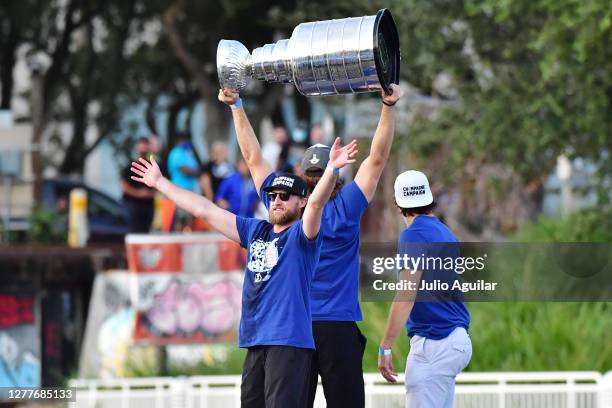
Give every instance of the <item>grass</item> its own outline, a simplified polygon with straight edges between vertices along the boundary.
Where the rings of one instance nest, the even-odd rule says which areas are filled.
[[[466,371],[544,371],[567,370],[592,370],[604,372],[612,369],[612,343],[609,337],[612,332],[612,303],[599,302],[593,303],[586,302],[576,303],[506,302],[502,303],[468,303],[471,319],[470,335],[473,343],[473,358]],[[364,312],[364,321],[360,323],[361,330],[368,339],[366,354],[363,362],[365,371],[376,371],[376,356],[381,336],[384,330],[389,304],[368,302],[361,305]],[[394,348],[394,367],[399,371],[403,371],[408,350],[408,336],[402,336],[397,342]]]

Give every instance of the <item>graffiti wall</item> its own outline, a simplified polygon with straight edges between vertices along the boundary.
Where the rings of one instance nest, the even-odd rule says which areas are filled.
[[[134,336],[135,340],[158,344],[217,342],[236,341],[236,329],[240,316],[241,289],[240,274],[227,273],[220,276],[202,277],[177,277],[169,274],[144,277],[138,279],[143,281],[143,286],[157,290],[141,290],[147,294],[142,296],[143,300],[137,313]]]
[[[0,293],[0,387],[39,387],[41,375],[40,342],[36,317],[36,304],[34,295],[26,293]]]
[[[217,234],[194,234],[185,236],[132,235],[127,237],[128,265],[138,283],[135,296],[136,318],[134,337],[135,341],[151,344],[209,343],[235,341],[240,315],[242,276],[246,254],[238,245]]]
[[[156,235],[128,236],[127,245],[129,271],[111,271],[96,276],[89,312],[79,374],[83,377],[120,377],[126,374],[126,366],[137,360],[139,364],[148,359],[153,360],[157,358],[155,346],[167,346],[168,356],[178,355],[183,358],[179,348],[192,343],[195,347],[200,344],[232,343],[236,341],[241,309],[241,295],[245,253],[238,245],[217,234],[194,234],[189,236],[175,235]],[[206,354],[189,352],[194,359]]]

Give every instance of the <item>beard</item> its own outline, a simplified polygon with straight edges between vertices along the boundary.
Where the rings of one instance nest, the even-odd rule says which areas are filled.
[[[301,213],[301,209],[297,208],[296,210],[292,210],[288,209],[282,212],[278,213],[272,210],[269,211],[269,222],[274,225],[284,225],[296,220],[300,218]]]

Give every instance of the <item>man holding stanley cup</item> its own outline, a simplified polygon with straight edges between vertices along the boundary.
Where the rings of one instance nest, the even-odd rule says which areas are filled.
[[[313,334],[315,347],[308,379],[310,390],[307,404],[313,405],[319,374],[321,378],[328,407],[363,407],[365,399],[362,366],[365,339],[356,324],[362,317],[358,299],[359,226],[361,217],[372,198],[390,152],[394,131],[394,106],[403,94],[399,84],[399,42],[394,22],[388,10],[382,10],[374,16],[299,24],[289,39],[255,49],[252,55],[240,43],[224,40],[220,41],[217,57],[221,88],[218,99],[231,107],[238,143],[265,205],[271,205],[264,192],[277,176],[262,157],[259,143],[244,110],[239,93],[245,86],[249,76],[270,82],[292,83],[305,96],[317,96],[379,91],[382,95],[380,120],[372,141],[369,155],[361,164],[352,182],[344,186],[337,183],[324,209],[321,224],[321,250],[310,292]],[[329,147],[318,144],[307,149],[301,160],[303,177],[312,192],[319,184],[329,159]],[[382,348],[382,362],[389,363],[389,348]],[[468,335],[466,323],[453,333]],[[403,313],[393,313],[397,321],[409,318]],[[383,365],[385,378],[390,378],[391,367]]]

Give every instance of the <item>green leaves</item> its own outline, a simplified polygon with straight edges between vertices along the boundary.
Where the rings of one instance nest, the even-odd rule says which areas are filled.
[[[408,17],[400,19],[403,60],[402,73],[423,91],[430,94],[433,77],[443,72],[451,75],[459,93],[459,104],[450,105],[437,119],[419,118],[411,131],[409,148],[421,157],[431,155],[432,140],[444,141],[452,147],[452,165],[459,165],[457,176],[461,173],[461,163],[469,159],[511,166],[520,177],[527,180],[535,175],[546,176],[554,167],[556,154],[564,153],[587,158],[599,166],[605,164],[600,152],[612,146],[612,27],[612,10],[607,1],[597,0],[588,2],[545,0],[530,1],[471,0],[440,6],[441,2],[407,2]]]

